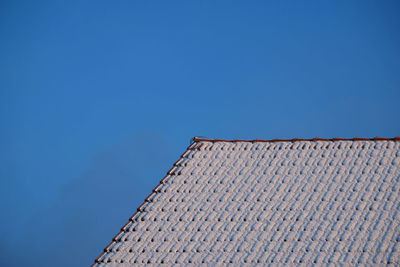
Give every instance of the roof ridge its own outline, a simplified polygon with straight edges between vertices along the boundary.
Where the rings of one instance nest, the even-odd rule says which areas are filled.
[[[250,143],[259,142],[287,142],[308,141],[312,142],[321,141],[334,141],[332,142],[339,141],[400,141],[400,136],[395,136],[397,137],[389,138],[376,137],[372,138],[362,138],[358,137],[350,138],[337,138],[339,137],[331,138],[319,138],[317,137],[310,139],[295,138],[291,139],[257,139],[249,140],[237,139],[231,140],[219,139],[215,139],[199,137],[193,137],[191,142],[230,142],[234,143],[239,142],[252,142]]]

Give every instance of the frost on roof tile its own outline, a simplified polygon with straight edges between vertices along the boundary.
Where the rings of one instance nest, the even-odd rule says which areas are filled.
[[[305,265],[350,264],[375,265],[400,264],[400,143],[396,140],[317,141],[273,142],[215,142],[208,140],[195,141],[175,164],[169,173],[96,261],[95,266],[115,266],[136,264],[197,265],[217,265],[222,264],[243,265]]]

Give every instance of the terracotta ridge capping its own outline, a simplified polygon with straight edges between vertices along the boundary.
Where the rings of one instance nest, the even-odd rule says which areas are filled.
[[[130,217],[128,221],[120,230],[120,232],[115,235],[111,241],[104,249],[102,253],[97,257],[92,265],[91,264],[92,267],[99,263],[100,263],[100,259],[103,255],[107,253],[111,245],[117,241],[118,241],[119,236],[125,231],[126,226],[130,223],[134,221],[135,216],[141,212],[142,208],[157,191],[160,186],[164,183],[165,179],[173,175],[173,169],[176,168],[176,167],[178,163],[186,154],[189,151],[196,150],[194,149],[197,145],[199,145],[194,142],[193,143],[189,145],[186,149],[181,155],[177,161],[173,164],[171,168],[166,174],[160,181],[159,183],[145,199],[143,203],[139,206],[134,214]]]
[[[211,143],[220,142],[229,142],[233,143],[240,142],[248,142],[252,143],[259,142],[290,142],[307,141],[311,142],[322,141],[333,141],[331,142],[340,141],[400,141],[400,136],[397,136],[393,138],[384,138],[380,137],[368,138],[362,138],[358,137],[350,138],[329,138],[331,139],[323,138],[317,138],[317,137],[310,139],[302,139],[298,138],[288,139],[277,139],[265,140],[261,139],[245,140],[241,140],[237,139],[233,140],[215,139],[208,139],[195,137],[191,140],[195,143],[196,142],[213,142]]]

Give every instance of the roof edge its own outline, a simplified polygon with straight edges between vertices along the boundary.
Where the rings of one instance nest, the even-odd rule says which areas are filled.
[[[181,155],[177,161],[175,162],[171,168],[166,174],[160,181],[159,183],[151,192],[145,199],[143,202],[129,219],[127,223],[123,225],[119,232],[114,236],[109,244],[105,247],[100,255],[95,259],[93,264],[90,266],[93,267],[97,264],[100,263],[100,259],[103,255],[107,253],[109,248],[116,242],[117,242],[120,236],[124,232],[126,228],[134,219],[141,211],[142,213],[142,208],[156,192],[161,185],[162,185],[166,178],[171,177],[169,176],[173,175],[173,171],[176,167],[179,161],[190,151],[196,146],[195,142],[192,142]]]
[[[192,142],[213,142],[211,143],[220,142],[229,142],[233,143],[240,142],[248,142],[252,143],[259,142],[290,142],[307,141],[311,142],[322,141],[329,141],[333,142],[338,141],[400,141],[400,136],[395,136],[397,137],[389,138],[376,137],[372,138],[362,138],[358,137],[350,138],[336,138],[338,137],[332,138],[317,138],[317,137],[310,139],[292,138],[294,139],[269,139],[271,140],[261,139],[245,140],[237,139],[233,140],[217,139],[211,139],[199,137],[194,137],[192,138]]]

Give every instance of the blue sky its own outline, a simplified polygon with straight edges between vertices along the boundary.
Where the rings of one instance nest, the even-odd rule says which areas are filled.
[[[0,223],[0,261],[6,266],[55,266],[88,266],[118,231],[184,150],[193,136],[233,139],[254,139],[332,137],[392,137],[400,135],[400,33],[400,5],[394,1],[107,1],[1,1],[0,6],[0,146],[0,194],[2,219]]]

